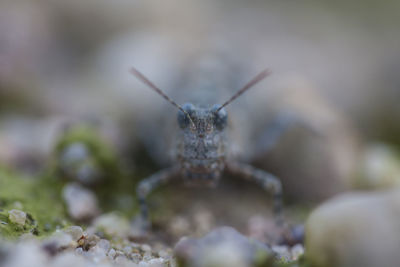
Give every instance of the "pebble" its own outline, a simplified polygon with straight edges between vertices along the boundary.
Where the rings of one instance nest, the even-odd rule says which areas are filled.
[[[341,267],[354,266],[372,267],[379,266],[399,266],[400,258],[400,237],[399,233],[400,225],[400,189],[393,189],[388,191],[376,192],[361,192],[349,193],[338,196],[326,202],[312,212],[306,223],[305,248],[307,260],[314,266],[328,267],[341,266]]]
[[[357,186],[364,188],[373,189],[393,188],[395,186],[400,186],[400,159],[395,150],[391,147],[387,145],[383,144],[373,144],[366,147],[363,160],[361,166],[361,173],[358,178],[357,182]]]
[[[71,236],[73,240],[77,241],[78,240],[84,235],[83,230],[80,226],[71,226],[64,229],[63,232],[70,235]]]
[[[304,256],[304,249],[303,245],[299,244],[297,244],[291,248],[291,260],[295,260],[294,261],[299,259],[303,254]]]
[[[19,243],[10,249],[7,253],[7,256],[4,263],[3,261],[1,266],[10,267],[31,267],[36,266],[40,267],[42,266],[46,266],[47,261],[48,257],[44,250],[42,250],[37,241],[28,241]]]
[[[111,247],[111,245],[109,241],[105,239],[99,239],[101,240],[97,243],[96,247],[97,246],[105,250],[105,251],[109,251]]]
[[[19,225],[24,226],[26,221],[27,216],[26,213],[20,210],[14,209],[13,209],[8,212],[9,214],[9,219],[10,221]]]
[[[212,231],[203,237],[198,239],[183,237],[176,245],[174,249],[175,254],[179,261],[183,263],[184,266],[218,266],[241,267],[267,264],[272,258],[273,253],[269,248],[260,242],[252,240],[241,234],[231,227],[221,227]]]
[[[94,225],[98,230],[103,231],[108,235],[115,237],[120,237],[122,238],[128,236],[130,232],[130,226],[129,221],[125,218],[116,214],[117,213],[108,213],[100,216],[95,219],[94,224]]]
[[[116,255],[116,252],[113,248],[109,250],[107,256],[108,254],[109,258],[114,259]]]
[[[272,250],[277,254],[279,259],[284,261],[286,262],[290,261],[292,257],[291,252],[290,252],[288,247],[286,246],[272,246]]]
[[[56,250],[70,248],[75,248],[79,245],[78,244],[75,239],[74,241],[72,237],[72,236],[66,233],[61,230],[57,230],[46,240],[46,244],[49,246],[54,246]]]
[[[97,198],[93,192],[87,189],[76,183],[71,183],[66,185],[63,189],[62,195],[65,202],[67,206],[68,212],[71,217],[77,220],[87,220],[93,218],[99,214],[100,210],[98,206]]]

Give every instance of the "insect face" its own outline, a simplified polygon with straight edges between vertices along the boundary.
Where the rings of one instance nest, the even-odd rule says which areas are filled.
[[[179,137],[178,155],[185,180],[191,184],[199,183],[213,185],[217,182],[224,165],[223,161],[225,157],[225,137],[224,130],[227,123],[227,114],[224,108],[219,110],[220,105],[216,105],[211,108],[196,107],[190,103],[181,106],[185,112],[179,111],[177,117],[179,126],[181,129],[181,134]]]

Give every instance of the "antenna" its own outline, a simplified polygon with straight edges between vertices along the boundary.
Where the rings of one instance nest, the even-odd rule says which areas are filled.
[[[156,86],[140,72],[136,69],[132,67],[129,72],[157,93],[159,94],[166,100],[176,107],[181,111],[187,116],[194,127],[195,127],[195,125],[193,121],[188,112],[187,112],[178,104],[168,96],[160,89]]]
[[[218,112],[223,108],[232,102],[246,91],[259,82],[265,78],[270,75],[270,71],[267,69],[264,70],[258,74],[243,87],[228,100],[217,109],[216,112]]]

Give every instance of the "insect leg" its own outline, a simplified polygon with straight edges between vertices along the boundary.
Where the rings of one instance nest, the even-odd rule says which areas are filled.
[[[150,224],[148,208],[146,201],[146,197],[159,186],[168,182],[173,178],[177,176],[178,172],[178,167],[171,167],[173,168],[168,168],[160,171],[141,181],[139,183],[136,189],[137,198],[139,203],[140,211],[140,215],[143,222],[143,230],[145,231],[149,230],[151,224]]]
[[[230,173],[234,175],[239,176],[248,180],[253,181],[262,186],[264,190],[266,190],[273,194],[273,209],[275,217],[276,224],[280,226],[283,224],[282,207],[282,186],[281,182],[278,178],[271,174],[262,170],[243,163],[234,162],[226,165],[226,170]]]

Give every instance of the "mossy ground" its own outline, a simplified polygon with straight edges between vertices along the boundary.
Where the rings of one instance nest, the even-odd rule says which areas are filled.
[[[0,168],[0,236],[13,239],[24,233],[31,233],[38,236],[44,236],[52,233],[55,229],[64,227],[70,223],[66,213],[65,208],[59,193],[60,186],[56,184],[49,184],[44,178],[38,177],[31,177],[19,174],[4,168]],[[23,210],[27,215],[27,219],[24,227],[11,222],[8,217],[8,212],[13,209]]]
[[[26,175],[0,166],[0,238],[15,239],[25,233],[31,233],[40,238],[50,235],[57,229],[76,224],[85,227],[85,223],[72,220],[68,215],[66,207],[62,197],[62,190],[65,184],[71,182],[57,170],[60,150],[74,142],[84,143],[89,149],[95,162],[106,175],[105,181],[89,188],[96,194],[100,204],[100,208],[103,212],[118,211],[120,215],[130,219],[136,214],[138,209],[135,199],[135,187],[138,180],[153,172],[154,168],[143,152],[140,156],[140,164],[134,173],[123,170],[118,162],[118,157],[97,135],[95,131],[85,127],[79,127],[71,131],[66,132],[55,147],[54,153],[47,164],[47,169],[40,175]],[[222,207],[231,206],[239,195],[244,193],[241,185],[237,191],[234,183],[229,187],[219,191],[200,189],[195,191],[176,186],[171,186],[155,194],[152,198],[154,204],[151,208],[155,226],[159,225],[159,232],[167,231],[166,223],[180,207],[177,203],[182,203],[182,198],[191,201],[198,201],[204,199],[204,193],[214,197],[216,201],[221,202]],[[13,209],[21,210],[28,214],[24,227],[10,222],[8,212]],[[259,191],[251,202],[263,203],[258,210],[265,210],[265,195],[258,189],[249,187],[250,191]],[[274,266],[284,267],[307,266],[302,259],[295,262],[274,262]],[[302,210],[295,217],[303,217],[306,212]],[[165,241],[165,237],[160,237],[160,242]],[[242,211],[239,206],[234,205],[238,210]],[[205,203],[204,207],[211,207]],[[174,203],[178,207],[173,209]],[[246,194],[245,199],[250,198]]]

